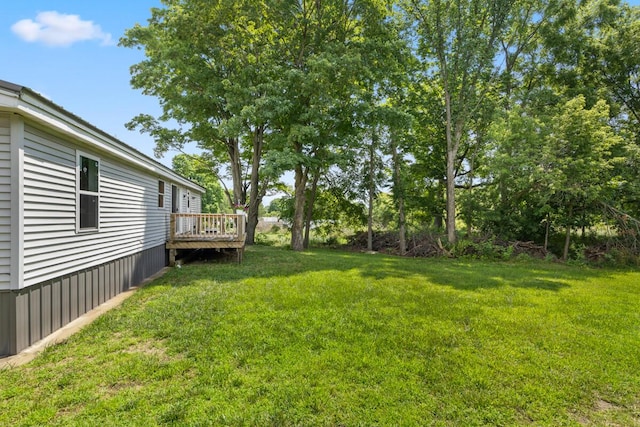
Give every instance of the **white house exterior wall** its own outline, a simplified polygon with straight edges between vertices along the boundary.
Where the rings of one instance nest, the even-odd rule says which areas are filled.
[[[180,199],[178,203],[178,208],[180,213],[201,213],[202,198],[201,194],[194,192],[184,188],[179,188],[178,196]]]
[[[192,199],[192,206],[191,208],[193,213],[198,213],[202,212],[202,199],[200,194],[194,194],[193,198]]]

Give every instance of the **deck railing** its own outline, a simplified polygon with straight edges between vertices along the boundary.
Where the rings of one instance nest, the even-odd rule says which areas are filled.
[[[245,237],[245,214],[212,214],[172,213],[170,219],[170,241],[197,241],[201,240],[206,241],[244,241]]]

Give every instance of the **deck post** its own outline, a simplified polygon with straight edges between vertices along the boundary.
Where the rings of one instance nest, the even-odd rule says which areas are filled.
[[[173,241],[175,239],[176,229],[176,216],[174,215],[170,215],[170,222],[169,237],[169,241]]]
[[[246,219],[245,221],[246,215],[243,211],[242,213],[238,215],[237,220],[237,234],[239,237],[244,235],[245,231],[245,225]]]
[[[169,249],[169,266],[171,267],[175,267],[177,249]]]

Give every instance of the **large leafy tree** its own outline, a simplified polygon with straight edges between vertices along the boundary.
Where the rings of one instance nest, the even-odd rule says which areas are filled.
[[[580,27],[588,29],[584,42],[586,46],[582,60],[577,62],[575,69],[588,76],[598,90],[598,97],[606,99],[611,106],[610,114],[620,135],[624,136],[628,143],[619,155],[624,156],[625,162],[619,164],[620,180],[616,197],[618,208],[636,216],[640,214],[640,165],[637,154],[640,146],[640,7],[612,1],[596,0],[586,5],[576,19]]]
[[[155,136],[158,155],[172,147],[181,148],[187,141],[194,141],[230,166],[233,190],[229,197],[232,203],[249,204],[248,238],[257,219],[257,208],[268,184],[260,170],[265,168],[274,179],[285,169],[293,170],[295,175],[295,212],[292,229],[292,247],[297,250],[304,247],[302,235],[305,205],[311,210],[313,198],[306,198],[308,183],[316,182],[321,173],[330,166],[332,147],[346,145],[358,129],[353,126],[358,109],[362,109],[361,94],[382,71],[384,60],[393,49],[385,35],[391,6],[384,0],[282,0],[245,1],[163,0],[164,9],[153,9],[148,26],[137,25],[128,31],[120,42],[123,46],[143,48],[148,59],[132,67],[132,85],[160,99],[164,114],[157,118],[142,114],[129,124]],[[242,157],[250,160],[250,196],[243,184]],[[276,148],[265,157],[266,145]],[[168,121],[179,128],[164,125]]]
[[[161,155],[171,148],[180,149],[188,142],[194,142],[220,163],[228,165],[232,186],[228,196],[230,205],[249,204],[248,242],[252,243],[261,197],[265,193],[260,188],[259,170],[262,160],[271,109],[263,107],[269,102],[273,72],[271,64],[274,30],[268,21],[263,2],[226,0],[163,0],[164,8],[153,8],[147,26],[137,24],[126,32],[119,44],[127,47],[143,49],[147,59],[131,67],[132,76],[131,85],[146,94],[157,97],[162,107],[162,113],[158,118],[143,113],[132,119],[128,126],[151,134],[156,140],[156,155]],[[250,197],[245,182],[243,156],[250,165]]]
[[[446,203],[447,211],[446,224],[448,240],[453,244],[456,240],[456,206],[455,197],[456,171],[459,167],[461,149],[470,131],[469,123],[482,107],[483,102],[493,87],[496,76],[495,61],[498,50],[498,43],[504,30],[513,2],[509,0],[456,0],[452,1],[432,0],[407,0],[403,2],[405,11],[415,20],[419,39],[418,52],[421,58],[430,65],[429,73],[435,75],[442,90],[442,104],[445,118],[446,170]]]
[[[616,14],[617,19],[605,28],[597,42],[598,66],[596,68],[599,75],[610,90],[614,99],[622,105],[622,111],[627,117],[630,129],[636,139],[636,143],[640,146],[640,7],[634,7],[624,4],[617,9]]]
[[[517,105],[495,119],[489,130],[489,149],[493,154],[487,159],[486,170],[486,180],[496,185],[488,185],[476,194],[483,213],[481,228],[504,239],[537,240],[542,236],[540,226],[548,211],[548,202],[549,196],[546,183],[548,176],[538,167],[539,156],[548,131],[544,124],[548,122],[548,117],[530,114],[521,105]]]
[[[515,69],[520,81],[520,89],[511,92],[510,102],[520,104],[526,111],[526,117],[540,119],[547,131],[557,135],[561,134],[562,116],[558,111],[551,111],[550,105],[567,105],[581,99],[584,103],[583,107],[574,109],[593,119],[596,110],[602,112],[603,102],[607,104],[608,120],[609,130],[626,139],[627,144],[615,144],[611,157],[625,160],[609,164],[609,168],[615,166],[615,172],[604,168],[599,173],[613,181],[606,186],[616,188],[616,197],[600,193],[601,200],[632,209],[633,203],[627,201],[638,199],[637,182],[637,157],[633,155],[635,148],[627,143],[637,137],[638,119],[634,111],[638,106],[638,75],[637,46],[638,10],[618,1],[600,0],[591,0],[583,2],[548,2],[544,11],[530,27],[535,29],[532,48],[525,51]],[[584,184],[591,194],[606,183],[601,180],[595,188],[590,188],[588,179]],[[564,217],[563,222],[572,222]],[[583,123],[588,118],[582,116]],[[582,152],[585,157],[590,153]],[[517,186],[510,187],[519,191]]]
[[[555,117],[554,131],[549,133],[542,155],[542,166],[551,177],[552,200],[561,214],[561,220],[566,229],[563,259],[567,259],[570,244],[571,228],[576,225],[577,218],[584,217],[595,209],[600,210],[599,202],[608,201],[613,190],[611,184],[615,181],[611,173],[617,160],[613,155],[617,146],[621,144],[621,138],[614,133],[609,123],[609,106],[601,99],[590,109],[585,108],[585,97],[579,96],[563,104]]]
[[[564,228],[565,238],[562,255],[566,260],[569,251],[572,229],[579,225],[593,225],[602,209],[602,203],[609,203],[614,197],[619,179],[619,165],[623,160],[619,155],[624,149],[623,140],[615,132],[609,121],[609,107],[604,100],[600,100],[591,108],[587,108],[585,98],[581,95],[554,106],[549,106],[534,117],[521,106],[516,106],[501,120],[496,120],[491,129],[491,137],[495,144],[492,148],[493,155],[488,164],[494,176],[509,175],[511,188],[509,200],[510,216],[504,216],[489,203],[485,225],[495,233],[506,238],[537,239],[545,232],[545,244],[550,225],[554,223]],[[487,200],[497,200],[496,193],[500,187],[494,186],[487,189]]]
[[[276,116],[279,150],[287,156],[285,161],[294,173],[294,213],[292,223],[291,247],[301,251],[304,247],[304,228],[305,208],[312,209],[306,196],[308,185],[314,181],[314,176],[326,169],[326,155],[354,142],[358,129],[355,124],[365,105],[363,93],[371,87],[370,83],[385,65],[383,60],[394,47],[386,43],[386,22],[391,8],[384,0],[353,1],[349,0],[289,0],[273,2],[273,15],[279,31],[275,49],[279,52],[280,100]]]

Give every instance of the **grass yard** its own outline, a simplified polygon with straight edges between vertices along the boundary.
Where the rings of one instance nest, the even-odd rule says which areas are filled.
[[[332,251],[298,253],[270,247],[251,247],[242,265],[208,263],[177,268],[134,294],[123,306],[110,312],[62,344],[49,348],[29,365],[0,371],[0,425],[262,425],[343,426],[400,425],[470,426],[483,425],[594,425],[640,426],[640,272],[605,270],[530,261],[501,263],[460,260],[409,259]]]

